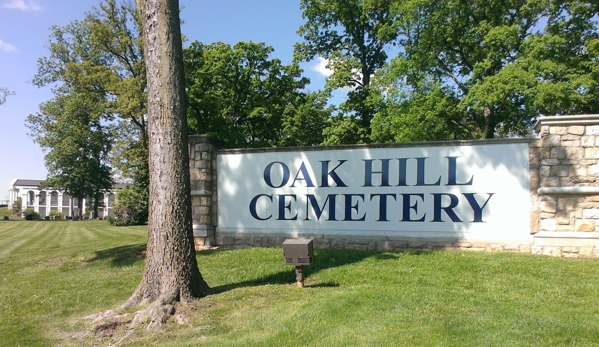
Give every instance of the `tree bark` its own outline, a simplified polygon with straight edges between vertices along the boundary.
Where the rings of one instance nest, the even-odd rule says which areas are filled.
[[[191,216],[191,206],[184,88],[183,65],[178,0],[137,0],[143,26],[144,51],[148,85],[148,133],[149,155],[149,206],[148,235],[146,261],[142,281],[132,296],[123,306],[132,306],[145,303],[154,303],[160,305],[171,305],[178,301],[186,301],[207,294],[210,289],[202,277],[198,268],[193,239]]]

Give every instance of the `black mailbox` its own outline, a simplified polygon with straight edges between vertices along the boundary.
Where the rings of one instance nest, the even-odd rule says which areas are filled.
[[[309,265],[313,262],[314,257],[313,252],[313,241],[304,239],[288,239],[283,242],[283,248],[285,260],[285,264],[298,266]]]

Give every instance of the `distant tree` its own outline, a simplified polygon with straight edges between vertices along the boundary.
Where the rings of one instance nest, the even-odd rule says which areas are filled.
[[[147,134],[146,127],[146,87],[145,67],[143,57],[143,47],[140,36],[140,25],[137,10],[134,5],[128,2],[119,3],[115,0],[101,0],[99,7],[86,14],[84,20],[71,22],[64,27],[54,26],[50,35],[49,46],[50,52],[49,56],[38,59],[38,71],[33,80],[34,84],[41,87],[51,85],[55,93],[60,94],[62,86],[75,87],[97,95],[105,100],[105,115],[119,117],[139,127],[140,141],[145,144]]]
[[[14,215],[20,215],[22,211],[22,199],[21,197],[17,197],[14,201],[11,207],[11,213]]]
[[[148,83],[148,113],[150,196],[147,253],[145,266],[141,282],[125,306],[133,306],[148,302],[151,306],[137,317],[143,320],[147,316],[152,323],[159,324],[165,321],[174,311],[174,304],[179,301],[188,301],[207,293],[209,288],[199,271],[194,246],[191,222],[191,204],[185,104],[185,92],[182,49],[179,14],[179,5],[177,0],[138,0],[138,5],[143,23],[143,34]]]
[[[386,50],[398,37],[397,23],[399,2],[387,0],[300,0],[303,18],[307,21],[297,31],[305,41],[296,45],[296,58],[303,61],[309,61],[318,56],[326,58],[333,73],[326,82],[329,89],[351,88],[346,100],[341,106],[342,114],[334,119],[328,132],[329,136],[327,143],[370,142],[370,123],[379,106],[368,101],[371,94],[371,78],[385,63],[388,57]]]
[[[322,103],[323,95],[309,95],[303,90],[309,81],[301,76],[302,71],[297,64],[283,65],[279,59],[269,57],[274,50],[263,43],[239,42],[232,47],[225,43],[205,44],[193,42],[184,52],[188,110],[188,123],[191,132],[210,134],[224,141],[231,147],[258,147],[279,146],[309,139],[320,143],[323,125],[320,117],[324,112],[326,103]],[[316,136],[290,139],[296,134],[292,125],[302,123],[315,125],[311,132]],[[315,108],[308,113],[306,107]]]
[[[101,204],[100,194],[112,187],[111,171],[107,162],[112,140],[112,131],[102,123],[104,109],[101,101],[94,93],[80,93],[73,90],[71,93],[60,95],[40,106],[40,112],[27,118],[27,126],[32,130],[30,134],[46,153],[45,158],[45,163],[48,170],[48,178],[42,183],[42,187],[50,187],[63,190],[78,199],[78,216],[81,217],[83,199],[87,198],[92,204],[96,215]]]

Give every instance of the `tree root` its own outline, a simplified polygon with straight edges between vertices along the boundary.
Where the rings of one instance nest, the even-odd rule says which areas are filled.
[[[138,329],[142,327],[149,331],[155,331],[159,329],[172,318],[175,324],[189,324],[189,320],[184,311],[189,311],[184,308],[189,303],[166,303],[162,300],[156,300],[148,306],[133,312],[123,313],[122,310],[109,310],[88,316],[83,318],[91,321],[91,330],[89,330],[98,340],[109,341],[109,346],[117,346],[123,343]],[[89,338],[89,332],[83,335],[79,334],[72,335],[71,338],[78,336],[78,338]],[[180,312],[176,309],[181,308]]]
[[[131,323],[133,327],[141,325],[147,324],[147,329],[151,330],[166,323],[170,317],[174,315],[176,311],[175,305],[169,304],[164,304],[159,301],[158,300],[145,309],[138,311]]]

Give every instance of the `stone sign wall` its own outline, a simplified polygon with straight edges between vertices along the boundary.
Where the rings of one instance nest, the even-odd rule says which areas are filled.
[[[204,135],[190,136],[189,141],[194,233],[197,248],[217,246],[230,247],[280,247],[285,238],[313,238],[315,247],[371,250],[450,249],[464,249],[484,251],[508,251],[571,257],[599,257],[599,189],[596,184],[599,173],[599,115],[542,117],[536,125],[537,138],[460,141],[422,143],[295,148],[224,149],[220,141]],[[420,166],[430,165],[425,158],[438,156],[449,163],[438,171],[450,173],[469,159],[467,155],[445,153],[471,153],[470,148],[505,148],[505,156],[518,155],[510,146],[523,146],[527,149],[526,183],[517,183],[529,193],[523,195],[515,193],[512,207],[497,204],[491,188],[475,193],[455,190],[445,193],[428,190],[387,196],[389,203],[403,199],[413,205],[403,208],[411,220],[423,215],[416,206],[422,194],[429,194],[440,199],[433,204],[440,212],[432,219],[480,221],[473,229],[476,233],[465,233],[456,226],[452,232],[427,232],[430,226],[412,228],[414,232],[400,231],[403,227],[396,224],[383,232],[374,232],[370,226],[361,230],[350,230],[354,220],[362,215],[357,206],[367,200],[354,192],[342,192],[337,199],[350,199],[345,211],[348,228],[317,230],[305,222],[295,223],[299,228],[285,224],[294,214],[292,205],[298,198],[289,191],[268,191],[253,193],[254,200],[238,190],[238,186],[255,188],[259,185],[283,189],[296,183],[318,186],[317,179],[326,176],[310,166],[309,160],[296,160],[298,172],[284,173],[290,153],[302,153],[302,158],[316,155],[312,162],[327,163],[330,183],[340,183],[330,174],[334,164],[339,165],[340,153],[365,151],[375,159],[358,159],[367,169],[379,186],[385,186],[385,165],[399,161],[400,170],[410,163]],[[527,226],[523,228],[491,223],[484,229],[488,211],[483,211],[485,200],[498,212],[518,206],[525,200],[525,206],[517,209],[528,211]],[[456,185],[467,185],[469,177],[479,182],[480,173],[457,172],[454,178],[443,178],[433,169],[432,179],[421,176],[422,185],[434,185],[437,176],[442,178],[439,185],[450,185],[452,179]],[[458,209],[454,196],[467,199],[471,206],[478,207],[478,217],[463,218],[458,212],[452,216],[452,208]],[[309,190],[308,201],[304,205],[315,210],[319,218],[325,212],[336,213],[325,207],[332,193],[326,192],[327,200],[318,201]],[[502,163],[481,162],[474,167],[502,167],[509,172],[515,164],[504,158]],[[219,182],[218,165],[232,158],[238,161],[239,167],[234,163],[227,164],[232,170]],[[496,179],[498,192],[505,196],[515,181],[505,180],[503,187],[501,175]],[[381,195],[392,195],[376,191],[377,212],[368,212],[370,217],[387,218],[381,211]],[[268,164],[272,168],[282,168],[283,176],[264,177]],[[248,213],[265,223],[252,227],[243,215]],[[409,153],[414,152],[413,158],[395,158],[397,149]],[[278,215],[258,209],[260,204],[273,205],[268,207]],[[387,158],[378,154],[382,148],[392,154]],[[219,213],[219,196],[227,208]],[[323,153],[332,153],[335,158],[327,159]],[[305,220],[309,219],[307,212],[300,210]],[[239,199],[239,207],[229,207]],[[254,203],[253,210],[246,200]]]

